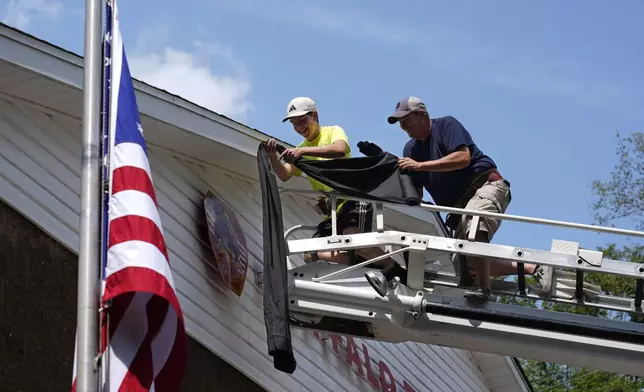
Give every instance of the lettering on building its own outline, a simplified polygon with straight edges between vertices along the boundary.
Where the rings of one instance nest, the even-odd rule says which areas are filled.
[[[377,370],[373,369],[372,362],[377,362],[371,358],[369,354],[368,348],[364,343],[360,342],[361,346],[360,348],[353,337],[335,334],[328,334],[322,335],[320,332],[316,331],[311,334],[324,346],[330,339],[334,353],[358,374],[377,390],[384,392],[417,392],[406,380],[396,379],[387,364],[381,360],[378,360]],[[343,344],[343,337],[346,341],[346,345]],[[343,349],[346,353],[341,353]]]

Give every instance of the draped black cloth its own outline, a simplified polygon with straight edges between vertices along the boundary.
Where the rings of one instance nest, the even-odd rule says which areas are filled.
[[[286,261],[287,249],[284,233],[280,195],[268,153],[263,143],[258,146],[257,159],[262,196],[263,220],[264,286],[263,290],[264,308],[264,315],[269,355],[274,356],[274,368],[287,373],[293,373],[297,366],[292,347],[288,309],[288,269]],[[402,172],[398,167],[398,158],[370,142],[359,142],[358,147],[365,157],[314,160],[300,159],[293,163],[299,169],[310,177],[344,194],[371,200],[416,206],[422,202],[422,195],[416,187],[409,173]],[[278,146],[278,151],[284,151],[284,146]]]

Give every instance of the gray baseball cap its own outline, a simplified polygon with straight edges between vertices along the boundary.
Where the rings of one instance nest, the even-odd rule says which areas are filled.
[[[396,105],[395,110],[393,114],[389,116],[387,121],[391,124],[398,122],[400,118],[404,117],[410,113],[416,111],[423,112],[427,112],[427,108],[420,98],[411,96],[401,99]]]

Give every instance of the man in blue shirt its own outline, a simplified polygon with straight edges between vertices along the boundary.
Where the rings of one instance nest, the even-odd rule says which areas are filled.
[[[475,144],[470,134],[458,120],[450,116],[430,118],[426,105],[418,97],[407,97],[397,103],[395,111],[388,119],[389,124],[399,123],[402,130],[406,132],[410,138],[403,150],[403,157],[399,161],[400,169],[416,172],[415,181],[419,187],[424,187],[437,205],[498,213],[504,213],[511,200],[510,183],[501,176],[494,161]],[[490,299],[490,276],[515,275],[517,271],[517,264],[491,260],[487,258],[467,256],[468,268],[473,268],[480,288],[466,292],[466,297],[474,297],[486,300]],[[549,293],[553,274],[553,267],[524,264],[525,272],[534,276],[540,284],[543,292]],[[501,224],[501,220],[481,216],[475,238],[481,242],[490,242]],[[453,214],[446,222],[455,232],[457,238],[467,238],[472,218]],[[382,272],[367,272],[367,278],[373,287],[383,296],[393,277]]]

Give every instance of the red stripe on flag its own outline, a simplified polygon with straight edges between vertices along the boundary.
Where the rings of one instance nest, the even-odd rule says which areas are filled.
[[[153,270],[141,267],[130,267],[111,274],[107,279],[103,298],[104,302],[113,297],[112,305],[109,309],[110,315],[109,335],[113,336],[119,327],[119,323],[137,292],[150,292],[154,294],[146,306],[146,314],[148,321],[148,329],[144,340],[138,348],[137,353],[120,385],[119,391],[149,391],[153,378],[153,360],[151,348],[152,341],[158,333],[171,305],[178,320],[176,334],[173,338],[171,351],[155,380],[155,390],[159,392],[175,392],[179,390],[185,369],[184,365],[187,357],[187,345],[183,315],[174,291],[170,286],[164,276]],[[102,332],[106,333],[104,324]],[[127,293],[123,290],[132,290]],[[123,288],[124,283],[128,288]]]
[[[121,191],[130,190],[135,190],[140,191],[149,195],[157,206],[156,194],[151,180],[147,172],[141,168],[130,166],[124,166],[118,168],[113,171],[112,190],[112,194],[115,194]]]
[[[106,279],[105,290],[102,300],[107,301],[112,298],[131,292],[148,292],[166,299],[175,310],[180,320],[183,322],[183,317],[179,303],[174,291],[164,276],[151,269],[140,267],[129,267],[113,273]]]
[[[184,364],[186,360],[187,342],[187,338],[185,332],[185,328],[183,323],[179,322],[177,326],[174,344],[171,352],[164,365],[156,378],[155,389],[158,392],[174,392],[179,390],[181,385],[185,370]]]
[[[144,241],[156,246],[168,262],[169,259],[165,242],[163,235],[154,221],[148,218],[136,215],[127,215],[110,221],[108,249],[123,242],[132,241]]]
[[[165,299],[155,296],[153,296],[146,306],[146,312],[148,323],[148,329],[136,355],[131,363],[122,383],[121,391],[136,392],[146,392],[150,389],[154,376],[152,348],[152,341],[161,329],[168,310],[168,303]]]

